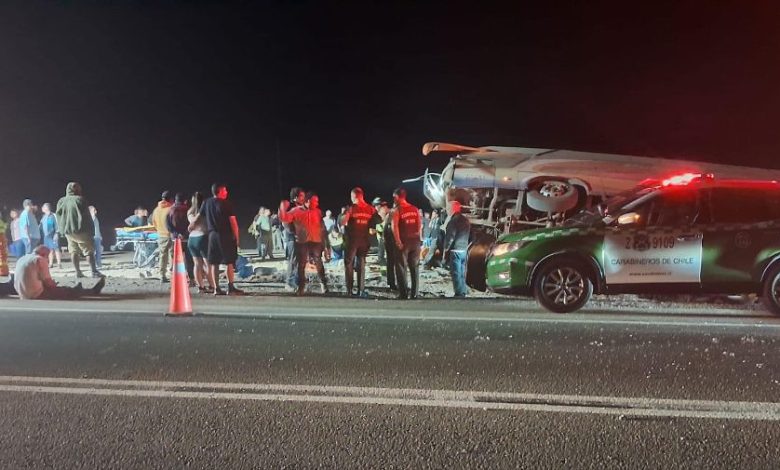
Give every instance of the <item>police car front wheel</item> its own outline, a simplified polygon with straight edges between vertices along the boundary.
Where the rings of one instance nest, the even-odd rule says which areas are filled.
[[[548,310],[558,313],[568,313],[578,310],[587,303],[593,293],[593,285],[588,275],[588,271],[575,261],[563,260],[554,260],[541,267],[534,279],[534,296],[539,303]]]
[[[780,315],[780,266],[775,266],[769,273],[764,282],[762,297],[763,302],[768,310],[775,315]]]

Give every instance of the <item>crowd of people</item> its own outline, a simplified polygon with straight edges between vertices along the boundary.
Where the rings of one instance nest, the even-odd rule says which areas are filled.
[[[371,248],[376,247],[379,263],[386,266],[386,285],[397,294],[399,299],[415,299],[420,295],[419,266],[448,266],[452,276],[454,293],[457,298],[467,295],[465,276],[470,227],[468,219],[461,214],[461,205],[453,200],[448,207],[445,221],[438,212],[425,213],[410,203],[403,188],[395,189],[391,205],[378,197],[368,204],[362,187],[354,187],[349,195],[352,204],[342,207],[336,218],[329,209],[323,215],[317,193],[295,187],[274,213],[267,207],[260,207],[247,231],[255,238],[258,258],[272,260],[282,252],[287,261],[286,288],[303,296],[306,290],[306,267],[310,262],[316,267],[322,293],[330,292],[323,262],[343,264],[347,295],[366,298],[366,259]],[[12,288],[24,298],[70,298],[101,291],[105,281],[99,270],[101,266],[102,239],[96,207],[87,204],[79,183],[69,183],[64,197],[59,200],[53,213],[50,204],[42,204],[42,218],[37,217],[38,206],[31,199],[24,199],[21,211],[12,210],[7,225],[0,219],[5,237],[0,237],[0,275],[8,275],[7,252],[17,258],[15,279],[0,288],[0,294]],[[175,240],[181,240],[187,272],[192,283],[202,293],[217,295],[243,295],[234,283],[240,236],[237,219],[224,184],[214,183],[209,199],[198,192],[190,196],[165,190],[151,215],[140,205],[124,222],[129,227],[151,227],[157,234],[160,283],[169,283],[169,265]],[[87,258],[93,276],[101,279],[94,289],[69,289],[56,286],[49,273],[54,264],[61,266],[61,243],[66,242],[77,277],[85,277],[80,268],[80,259]],[[220,266],[226,266],[227,287],[223,290],[219,283]],[[32,287],[23,284],[31,279],[38,279]]]
[[[99,269],[102,238],[96,208],[88,204],[79,183],[71,182],[66,187],[65,195],[57,202],[55,211],[51,212],[51,206],[48,202],[42,206],[43,216],[38,220],[38,206],[30,198],[22,202],[23,211],[11,210],[9,220],[0,237],[0,275],[9,276],[7,259],[9,254],[17,258],[14,275],[10,281],[0,286],[0,294],[16,293],[23,299],[70,299],[89,293],[99,293],[105,283],[105,278]],[[92,277],[100,279],[92,289],[83,289],[79,283],[75,288],[59,287],[52,279],[49,270],[57,259],[57,266],[61,265],[61,245],[64,241],[66,245],[77,277],[82,278],[86,277],[80,266],[81,259],[86,258],[90,267]]]

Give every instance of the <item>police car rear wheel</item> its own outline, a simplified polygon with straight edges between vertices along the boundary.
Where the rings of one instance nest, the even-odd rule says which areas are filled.
[[[534,296],[541,305],[551,311],[558,313],[567,313],[575,311],[585,305],[592,295],[593,285],[587,274],[587,270],[582,268],[578,263],[564,260],[552,262],[542,267],[540,271],[536,276],[534,282]]]
[[[770,312],[776,315],[780,315],[780,266],[777,266],[771,270],[764,283],[762,298],[764,304]]]

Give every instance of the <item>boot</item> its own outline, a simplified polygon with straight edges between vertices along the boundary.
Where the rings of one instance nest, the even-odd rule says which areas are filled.
[[[95,255],[96,254],[92,253],[87,255],[87,259],[91,269],[91,274],[93,278],[101,278],[105,276],[100,272],[98,270],[96,266],[96,260]]]
[[[80,269],[80,263],[79,254],[75,252],[74,251],[71,255],[72,259],[72,263],[75,269],[77,279],[78,278],[84,278],[85,276],[81,270]]]
[[[227,294],[230,295],[244,295],[244,291],[239,289],[235,287],[233,283],[229,283],[228,286]]]

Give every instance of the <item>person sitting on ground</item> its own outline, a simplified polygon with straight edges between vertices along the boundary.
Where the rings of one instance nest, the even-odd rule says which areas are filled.
[[[100,293],[105,285],[105,277],[101,277],[92,289],[84,289],[79,282],[74,288],[58,286],[51,277],[48,265],[49,248],[41,245],[34,249],[33,253],[22,257],[17,261],[14,276],[14,288],[21,299],[32,300],[36,299],[57,300],[69,300],[89,295],[96,295]]]
[[[334,224],[329,232],[328,237],[331,249],[331,259],[334,263],[339,261],[344,258],[344,251],[343,249],[344,237],[339,228],[339,227]]]

